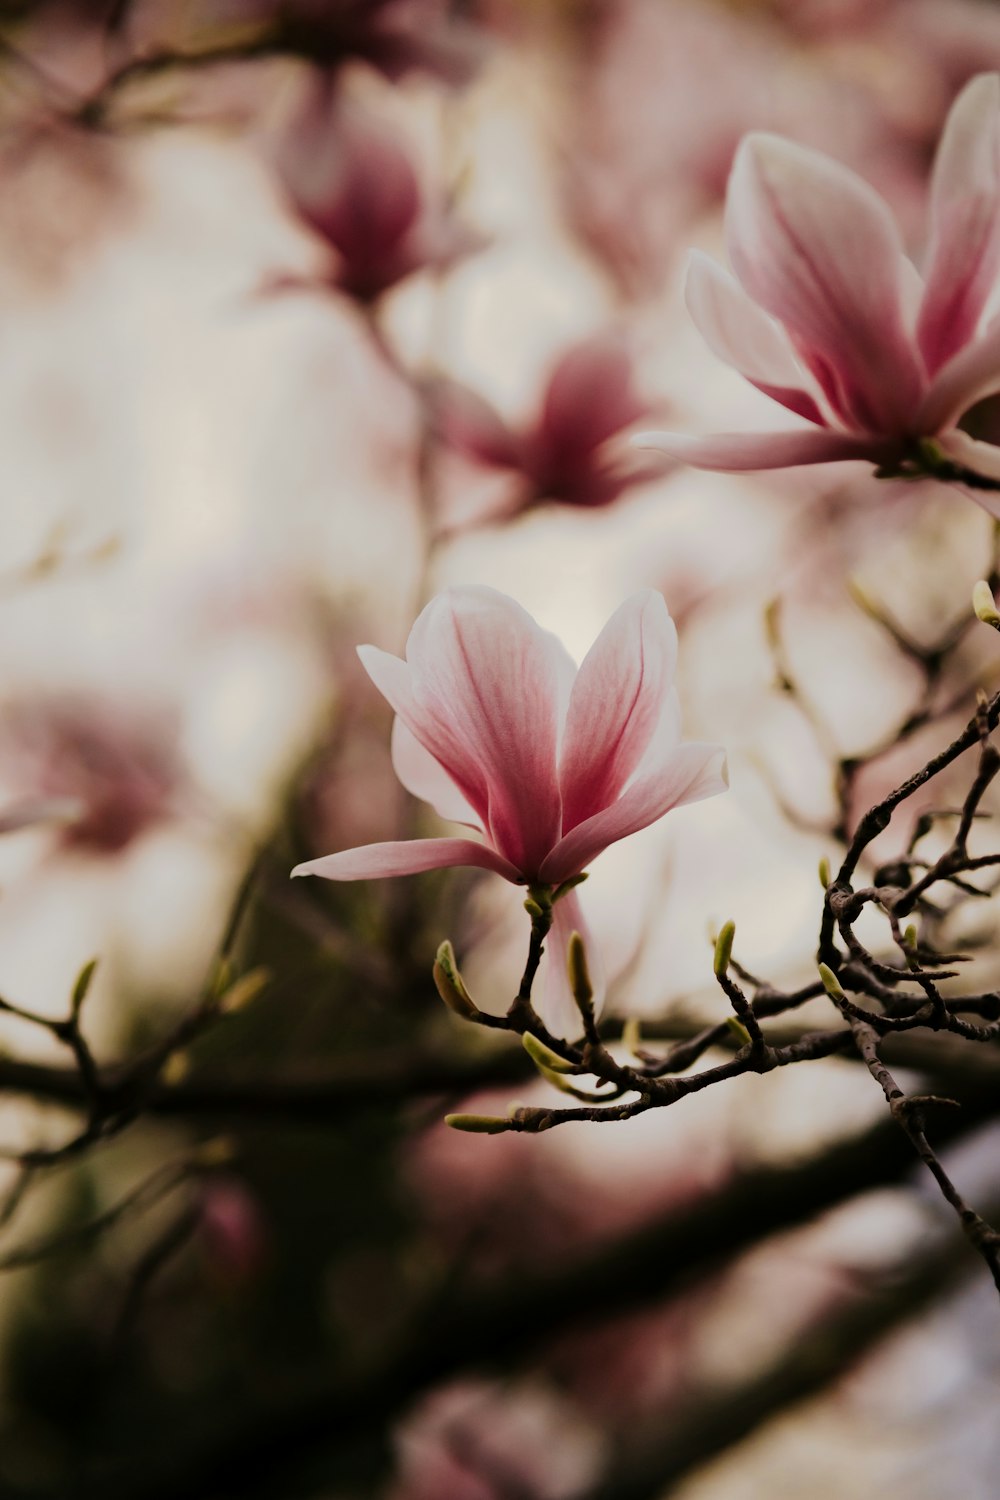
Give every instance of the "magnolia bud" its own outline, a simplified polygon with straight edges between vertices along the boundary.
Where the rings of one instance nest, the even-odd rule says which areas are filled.
[[[510,1128],[510,1120],[500,1117],[457,1113],[444,1116],[444,1123],[451,1128],[470,1133],[480,1133],[491,1134],[502,1133]]]
[[[996,629],[1000,629],[1000,618],[992,591],[986,580],[979,580],[974,587],[972,597],[973,610],[980,620]]]
[[[453,947],[450,940],[445,939],[439,946],[432,972],[435,985],[442,1000],[452,1012],[466,1019],[475,1019],[480,1013],[465,986],[457,966]]]
[[[232,1015],[244,1009],[257,997],[270,981],[271,977],[270,971],[262,967],[258,967],[249,971],[234,982],[220,995],[217,1003],[221,1014]]]
[[[819,975],[828,994],[837,1002],[847,998],[836,976],[830,967],[824,963],[819,963],[818,968]]]
[[[729,920],[721,929],[715,942],[714,969],[716,976],[720,978],[724,977],[728,970],[735,933],[735,924]]]
[[[573,1073],[575,1065],[567,1061],[529,1032],[524,1032],[521,1037],[522,1045],[534,1063],[539,1067],[549,1072],[562,1073]]]

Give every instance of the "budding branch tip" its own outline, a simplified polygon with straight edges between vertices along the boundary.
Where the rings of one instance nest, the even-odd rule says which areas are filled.
[[[568,1062],[530,1032],[525,1032],[520,1036],[524,1049],[537,1067],[547,1072],[560,1074],[573,1073],[575,1065]]]
[[[987,581],[982,579],[974,585],[972,597],[973,609],[979,620],[995,629],[1000,630],[1000,617],[992,591]]]
[[[500,1117],[482,1115],[457,1113],[444,1116],[444,1123],[451,1128],[468,1133],[497,1134],[510,1129],[510,1120]]]
[[[435,985],[442,1000],[453,1013],[465,1019],[475,1019],[481,1013],[466,988],[458,969],[452,944],[447,938],[439,946],[432,972]]]
[[[845,1000],[846,996],[833,970],[826,963],[819,963],[818,968],[819,976],[828,994],[836,1001]]]
[[[729,920],[722,927],[715,942],[714,971],[717,978],[723,978],[726,974],[729,966],[735,933],[735,923]]]
[[[584,941],[580,933],[574,930],[570,936],[567,949],[567,969],[571,991],[578,1006],[584,1014],[592,1010],[593,990],[587,959]]]

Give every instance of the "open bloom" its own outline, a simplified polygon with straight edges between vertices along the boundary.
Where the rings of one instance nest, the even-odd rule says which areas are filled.
[[[300,865],[292,873],[350,880],[410,874],[447,866],[476,866],[494,871],[513,883],[557,887],[580,873],[609,845],[653,823],[673,807],[712,795],[725,788],[725,754],[720,746],[681,741],[678,697],[673,684],[677,646],[675,629],[661,596],[649,590],[633,596],[612,616],[578,670],[557,638],[542,630],[515,601],[487,587],[449,588],[425,607],[412,628],[403,660],[367,644],[358,653],[371,678],[396,711],[392,742],[393,765],[403,785],[446,818],[478,830],[482,838],[452,837],[381,843],[329,855]],[[564,1035],[574,1016],[562,960],[570,932],[585,930],[576,894],[570,890],[555,902],[552,943],[560,960],[547,966],[543,1014]]]
[[[812,425],[774,432],[693,437],[670,433],[642,434],[634,440],[701,467],[739,472],[862,457],[892,471],[964,472],[1000,481],[1000,450],[961,430],[962,419],[978,402],[1000,390],[1000,316],[986,317],[1000,262],[1000,74],[982,74],[967,84],[950,111],[937,153],[931,185],[930,236],[923,277],[903,252],[899,232],[883,200],[855,174],[822,155],[772,135],[747,136],[736,154],[727,192],[726,232],[735,279],[702,254],[692,257],[686,290],[688,308],[713,351],[769,396]]]
[[[565,351],[552,369],[536,415],[520,428],[510,426],[481,396],[457,382],[440,380],[433,390],[438,425],[443,442],[477,464],[521,475],[526,485],[524,505],[549,500],[584,507],[607,506],[629,487],[659,476],[667,466],[662,460],[641,462],[634,454],[610,452],[610,443],[641,418],[652,414],[635,389],[632,359],[622,338],[604,331],[578,342]]]
[[[174,817],[184,778],[172,745],[172,726],[155,720],[147,720],[115,703],[71,698],[9,700],[0,727],[0,764],[5,780],[20,790],[19,800],[0,813],[0,833],[43,821],[59,827],[61,846],[98,856],[116,856],[153,828]]]

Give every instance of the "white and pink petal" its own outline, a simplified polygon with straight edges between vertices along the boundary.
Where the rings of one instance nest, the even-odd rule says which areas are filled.
[[[427,710],[414,694],[411,667],[408,663],[372,645],[357,647],[358,655],[373,682],[393,708],[400,720],[451,780],[465,803],[472,809],[478,826],[483,826],[488,818],[489,796],[482,769],[475,756],[468,754],[461,739],[442,732],[437,716]],[[421,797],[423,793],[401,776],[404,785]]]
[[[807,388],[810,379],[799,363],[782,326],[752,300],[733,277],[701,251],[690,252],[685,283],[685,301],[692,318],[712,352],[773,399],[810,421],[826,426],[826,420],[813,394]]]
[[[552,1035],[572,1042],[583,1034],[581,1014],[572,993],[568,974],[567,957],[570,938],[575,930],[583,938],[593,993],[592,1001],[596,1016],[601,1013],[607,993],[604,967],[599,948],[595,942],[575,889],[557,900],[553,908],[553,919],[534,987],[533,1006]]]
[[[658,769],[633,782],[613,804],[578,825],[561,839],[541,867],[540,878],[547,883],[557,884],[583,871],[605,848],[655,822],[675,807],[716,795],[728,786],[725,751],[721,746],[689,741],[677,747]]]
[[[980,401],[1000,391],[1000,315],[990,321],[977,339],[958,351],[936,374],[916,415],[915,430],[919,435],[933,436],[954,426],[965,412]]]
[[[484,826],[493,845],[526,875],[533,876],[560,833],[560,800],[556,764],[565,671],[565,650],[514,601],[487,587],[448,588],[422,611],[406,645],[413,697],[420,721],[409,725],[420,741],[447,770],[478,814],[485,804]]]
[[[676,630],[661,595],[647,589],[626,601],[608,621],[579,669],[571,696],[561,754],[562,829],[564,833],[615,800],[637,767],[662,716],[663,705],[673,683],[677,651]]]
[[[918,324],[919,343],[930,372],[936,371],[974,336],[1000,267],[1000,74],[979,74],[967,84],[950,110],[935,161],[931,192],[931,234],[926,273],[926,289]]]
[[[335,853],[299,864],[291,872],[293,877],[313,875],[336,881],[368,880],[423,873],[433,869],[460,866],[478,867],[492,871],[515,883],[522,883],[518,870],[489,847],[469,839],[443,838],[376,843]]]
[[[399,781],[411,794],[431,805],[441,818],[479,829],[480,825],[474,810],[443,766],[417,739],[398,714],[393,723],[391,739],[391,755],[393,767]]]
[[[652,449],[695,467],[722,472],[748,472],[847,460],[865,459],[878,464],[890,462],[903,451],[899,442],[866,434],[847,433],[825,428],[804,428],[775,432],[722,433],[700,436],[664,431],[638,433],[631,441],[636,447]]]
[[[849,426],[872,432],[904,431],[922,391],[923,374],[907,331],[903,305],[902,248],[897,228],[883,200],[853,172],[821,154],[773,135],[751,134],[737,150],[727,196],[726,221],[730,258],[737,276],[750,297],[785,326],[798,353],[818,381],[835,413]]]

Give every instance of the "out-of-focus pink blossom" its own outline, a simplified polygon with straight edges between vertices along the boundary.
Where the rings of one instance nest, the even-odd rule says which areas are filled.
[[[244,1285],[256,1279],[263,1267],[267,1256],[267,1237],[257,1201],[244,1184],[234,1177],[214,1178],[207,1182],[201,1194],[198,1222],[202,1243],[212,1270],[228,1284]]]
[[[772,398],[812,425],[778,432],[690,437],[673,433],[641,435],[636,441],[701,467],[723,470],[775,468],[853,458],[869,459],[883,468],[946,471],[941,464],[1000,480],[1000,450],[969,435],[958,424],[974,405],[1000,389],[1000,317],[983,320],[1000,265],[1000,74],[983,74],[969,83],[951,110],[937,155],[931,189],[931,233],[923,278],[904,254],[898,232],[885,204],[865,183],[835,161],[777,137],[750,135],[738,150],[727,194],[727,237],[736,279],[699,253],[690,261],[687,306],[712,350]]]
[[[148,829],[172,815],[181,772],[161,727],[134,719],[116,706],[71,700],[27,700],[6,705],[0,724],[0,760],[6,781],[27,799],[39,799],[38,806],[64,810],[57,820],[63,846],[103,855],[118,854]]]
[[[528,484],[527,504],[549,500],[587,507],[603,506],[615,500],[625,489],[663,474],[664,463],[637,461],[635,455],[609,452],[608,443],[651,411],[635,390],[631,358],[622,339],[604,332],[576,344],[561,356],[551,373],[537,415],[522,428],[513,428],[481,397],[460,383],[440,380],[432,392],[440,436],[448,446],[479,465],[518,473]]]
[[[431,1394],[399,1430],[396,1437],[399,1471],[389,1500],[504,1500],[515,1495],[526,1500],[567,1500],[586,1491],[596,1478],[602,1456],[600,1438],[570,1405],[544,1386],[516,1389],[468,1381],[451,1385]]]
[[[277,151],[277,169],[296,214],[327,243],[334,260],[327,281],[362,302],[371,302],[417,270],[444,267],[478,247],[481,240],[449,215],[442,200],[437,200],[423,187],[411,157],[388,128],[340,99],[327,77],[316,75],[297,116]]]
[[[975,74],[1000,65],[1000,12],[979,0],[761,0],[733,5],[710,0],[606,0],[588,10],[589,25],[577,50],[563,139],[564,183],[573,222],[629,296],[659,296],[674,259],[708,209],[721,200],[738,141],[750,130],[769,130],[827,152],[861,172],[886,198],[901,221],[907,243],[921,231],[921,187],[926,161],[955,93]]]
[[[405,661],[369,645],[358,651],[373,681],[395,710],[393,762],[401,783],[448,819],[478,830],[484,839],[440,838],[381,843],[326,856],[300,865],[292,872],[346,881],[409,874],[447,866],[479,866],[516,883],[557,888],[580,873],[609,845],[651,824],[674,807],[713,795],[725,788],[725,754],[720,746],[681,741],[679,702],[674,684],[677,644],[675,629],[661,597],[648,589],[624,603],[604,628],[578,671],[558,639],[541,629],[516,602],[487,587],[448,589],[425,607],[409,634]],[[560,1030],[578,1024],[562,962],[548,965],[543,1014]],[[586,931],[576,894],[570,890],[554,903],[553,945],[563,955],[572,930]]]

